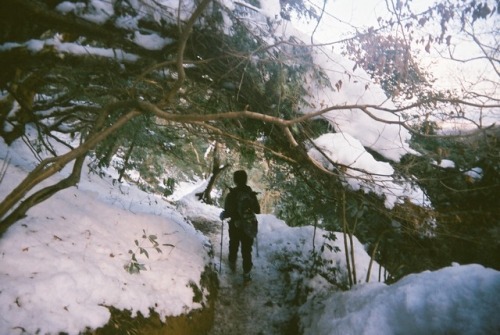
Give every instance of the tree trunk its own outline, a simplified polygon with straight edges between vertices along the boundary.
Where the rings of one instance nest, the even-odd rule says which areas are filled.
[[[382,238],[386,231],[385,231],[381,233],[376,242],[373,250],[371,254],[371,256],[368,268],[366,280],[367,284],[369,282],[371,271],[374,259],[380,243],[382,239]],[[380,280],[380,267],[379,269],[379,282]]]
[[[199,200],[208,204],[212,204],[213,202],[211,198],[210,194],[217,180],[220,176],[223,171],[231,165],[225,165],[221,166],[220,162],[219,151],[219,143],[217,142],[215,146],[213,158],[212,171],[211,176],[207,185],[206,189],[202,192],[196,194]]]
[[[17,221],[25,217],[28,210],[38,204],[49,198],[56,193],[62,190],[76,185],[80,179],[82,167],[86,157],[85,155],[77,158],[75,161],[72,172],[68,177],[53,185],[44,188],[36,192],[20,203],[20,205],[13,210],[6,218],[2,220],[0,227],[0,235],[1,237],[8,227]]]
[[[345,204],[346,206],[345,192],[343,192],[342,195],[342,215],[343,229],[344,245],[345,251],[346,265],[348,273],[348,281],[349,287],[353,287],[353,280],[351,268],[350,254],[348,248],[349,248],[347,238],[347,233],[348,229],[347,224],[346,211]]]
[[[129,148],[124,158],[124,163],[119,175],[118,182],[121,182],[124,175],[129,161],[133,150],[135,146],[135,137]]]
[[[351,261],[352,275],[352,280],[355,285],[357,281],[357,275],[355,262],[354,247],[353,240],[353,236],[352,232],[349,231],[348,234],[350,242]]]

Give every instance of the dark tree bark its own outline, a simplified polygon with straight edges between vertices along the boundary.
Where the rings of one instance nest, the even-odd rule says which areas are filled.
[[[216,143],[214,151],[212,170],[211,176],[207,185],[206,189],[202,192],[196,194],[198,199],[208,204],[212,204],[213,202],[211,198],[210,194],[216,182],[224,170],[228,168],[231,165],[223,165],[221,166],[219,154],[219,143]]]
[[[29,209],[46,200],[61,190],[74,186],[79,182],[81,174],[82,167],[85,160],[85,156],[80,156],[75,161],[71,174],[66,178],[53,185],[44,188],[38,191],[20,203],[20,205],[13,210],[7,217],[0,222],[0,236],[15,222],[25,217],[26,213]]]

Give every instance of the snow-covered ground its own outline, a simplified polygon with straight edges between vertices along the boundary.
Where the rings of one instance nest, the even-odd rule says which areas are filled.
[[[28,212],[28,216],[11,227],[0,241],[0,334],[76,334],[88,327],[95,328],[106,324],[110,315],[105,305],[148,315],[151,307],[162,316],[174,315],[201,307],[199,303],[194,303],[190,283],[198,283],[205,266],[221,267],[220,279],[221,287],[216,305],[216,320],[211,335],[230,334],[285,334],[288,328],[299,322],[306,334],[500,334],[500,272],[477,265],[454,265],[437,271],[411,275],[390,286],[378,282],[374,273],[369,284],[360,283],[351,291],[344,292],[336,289],[319,275],[311,276],[310,252],[314,245],[317,251],[326,240],[322,231],[309,227],[292,228],[270,214],[259,215],[260,229],[254,255],[253,282],[243,288],[239,273],[231,274],[225,264],[227,249],[227,225],[223,226],[222,261],[220,265],[221,223],[218,218],[221,209],[198,202],[193,195],[197,188],[186,184],[177,195],[183,194],[174,206],[160,197],[142,192],[132,185],[112,183],[112,176],[102,178],[85,172],[78,186],[63,191]],[[0,186],[0,199],[4,198],[34,164],[21,141],[9,148],[0,142],[0,159],[10,158],[6,177]],[[369,257],[356,240],[356,258],[358,277],[365,278]],[[343,252],[333,253],[326,248],[323,255],[340,269],[339,279],[345,271]],[[131,251],[144,269],[131,275],[125,268],[132,260]],[[342,234],[336,234],[337,239],[332,245],[343,249]],[[155,250],[153,241],[157,241],[161,253]],[[140,252],[141,248],[147,251],[149,258]],[[208,257],[211,247],[215,257]]]

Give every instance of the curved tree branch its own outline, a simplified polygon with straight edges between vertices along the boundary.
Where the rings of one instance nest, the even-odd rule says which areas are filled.
[[[186,76],[184,68],[184,55],[187,41],[192,31],[192,29],[196,21],[201,15],[207,6],[212,0],[203,0],[197,7],[186,24],[181,30],[181,33],[178,44],[178,51],[176,65],[178,74],[178,78],[164,99],[163,103],[168,104],[173,98],[181,87],[185,80]]]
[[[322,109],[318,111],[309,113],[293,119],[287,120],[277,117],[271,115],[263,114],[246,110],[229,112],[214,114],[173,114],[160,109],[155,105],[148,102],[140,101],[136,101],[137,105],[142,111],[152,113],[161,118],[167,121],[178,122],[182,123],[214,121],[228,119],[240,119],[247,118],[261,121],[266,123],[275,124],[285,128],[317,117],[332,111],[337,110],[358,109],[364,112],[374,120],[388,124],[400,125],[412,133],[420,136],[429,137],[443,137],[439,135],[431,135],[423,134],[408,126],[406,122],[402,121],[393,121],[380,118],[368,110],[373,109],[393,113],[395,113],[421,106],[423,102],[414,104],[405,107],[392,109],[375,105],[366,104],[364,105],[351,105],[333,106]],[[452,100],[436,99],[448,103],[459,103],[457,102],[467,103],[459,100]],[[471,136],[476,133],[469,133],[466,135],[463,134],[455,136]],[[469,103],[472,106],[485,106],[479,104]],[[496,106],[489,105],[488,107],[492,107]],[[450,135],[445,136],[450,138]]]
[[[41,161],[37,167],[27,175],[25,179],[0,203],[0,225],[5,225],[4,219],[6,214],[31,190],[37,185],[59,171],[71,161],[85,155],[88,151],[94,147],[108,136],[119,129],[132,119],[141,113],[135,110],[131,110],[120,118],[111,126],[100,131],[94,135],[88,138],[86,142],[77,148],[70,151],[60,156],[48,158]],[[116,103],[107,108],[124,106],[124,103]]]

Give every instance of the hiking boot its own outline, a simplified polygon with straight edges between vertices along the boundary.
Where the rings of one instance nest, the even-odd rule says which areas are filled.
[[[236,270],[236,262],[229,262],[229,267],[232,273],[233,271],[233,274]]]
[[[251,281],[251,277],[250,272],[246,272],[248,273],[244,273],[243,276],[243,282],[246,283],[250,282]]]

